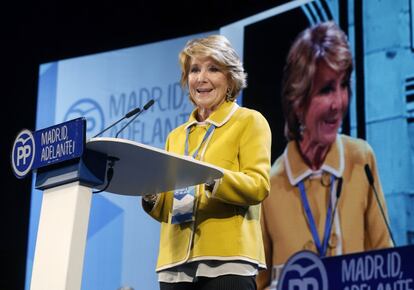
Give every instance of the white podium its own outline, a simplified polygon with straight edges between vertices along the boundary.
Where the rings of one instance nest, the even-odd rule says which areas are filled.
[[[108,160],[111,160],[114,172],[112,180],[105,191],[117,194],[128,195],[142,195],[167,191],[207,182],[222,177],[223,173],[219,168],[187,157],[174,154],[149,146],[128,140],[115,138],[95,138],[86,143],[86,151],[80,159],[72,160],[37,170],[36,188],[44,190],[37,236],[34,260],[31,281],[31,290],[78,290],[81,286],[84,255],[92,196],[92,188],[103,189],[106,184],[106,173],[108,165]]]
[[[157,193],[185,187],[191,185],[199,184],[219,178],[223,175],[220,169],[211,165],[196,160],[190,157],[179,155],[149,146],[125,139],[107,138],[96,138],[91,140],[86,144],[87,148],[97,152],[103,153],[110,157],[114,157],[118,159],[114,165],[114,174],[111,182],[109,186],[105,191],[118,194],[127,195],[137,195]],[[98,189],[103,188],[103,185],[97,187]]]

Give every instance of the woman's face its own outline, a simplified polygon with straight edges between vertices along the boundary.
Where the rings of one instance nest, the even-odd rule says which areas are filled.
[[[225,100],[226,92],[229,86],[228,82],[227,73],[210,57],[195,57],[191,59],[188,81],[189,91],[191,98],[198,108],[206,110],[213,111]]]
[[[329,146],[335,141],[338,130],[341,125],[344,114],[347,110],[349,98],[348,85],[348,79],[345,79],[345,72],[337,72],[332,69],[324,62],[320,62],[318,65],[311,94],[309,107],[305,113],[305,117],[304,122],[305,128],[303,136],[303,141],[314,143],[324,146]]]

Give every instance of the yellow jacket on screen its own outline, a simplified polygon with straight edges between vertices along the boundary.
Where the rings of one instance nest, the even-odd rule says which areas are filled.
[[[189,153],[192,154],[201,142],[208,127],[212,124],[216,127],[212,135],[202,146],[196,159],[204,161],[221,168],[224,172],[224,177],[217,181],[212,192],[205,191],[204,185],[198,185],[195,197],[195,221],[182,224],[171,224],[171,215],[173,199],[173,192],[162,193],[154,206],[149,212],[152,217],[161,222],[160,246],[157,267],[157,271],[169,268],[186,262],[209,259],[228,261],[229,260],[239,260],[248,261],[261,267],[265,265],[263,244],[260,223],[261,208],[260,204],[268,195],[270,183],[269,179],[270,165],[271,135],[269,125],[263,116],[256,111],[240,107],[234,102],[225,102],[203,123],[196,122],[194,110],[188,122],[170,132],[166,144],[166,150],[184,155],[187,127],[191,130],[189,136]]]
[[[259,273],[257,280],[259,290],[270,284],[272,267],[276,266],[279,270],[286,260],[298,251],[307,250],[317,252],[301,199],[298,184],[303,180],[310,206],[316,225],[321,240],[323,236],[329,200],[334,206],[338,182],[333,183],[335,192],[331,193],[330,177],[343,178],[342,185],[327,252],[327,256],[345,254],[383,248],[391,246],[391,242],[373,191],[368,183],[364,168],[367,163],[371,168],[382,205],[385,209],[385,202],[377,170],[375,157],[372,149],[367,142],[339,134],[331,147],[322,166],[320,171],[312,171],[303,160],[295,142],[289,142],[283,155],[279,157],[272,169],[271,184],[271,192],[269,196],[263,203],[263,220],[262,220],[266,258],[268,269]]]

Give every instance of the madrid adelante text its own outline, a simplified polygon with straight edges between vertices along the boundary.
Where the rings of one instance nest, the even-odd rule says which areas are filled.
[[[75,144],[74,140],[68,139],[68,130],[67,126],[61,126],[63,127],[58,127],[45,131],[41,133],[41,161],[46,162],[61,158],[67,156],[72,155],[75,151]]]
[[[342,283],[347,284],[342,290],[413,290],[413,279],[409,278],[404,278],[404,274],[401,265],[402,259],[398,252],[392,252],[385,255],[369,255],[362,257],[354,258],[342,261]],[[377,281],[377,284],[372,282]]]
[[[187,93],[183,90],[178,82],[174,82],[164,87],[155,86],[150,88],[141,88],[128,93],[122,93],[118,95],[111,95],[109,98],[109,118],[114,120],[123,116],[128,112],[137,107],[142,108],[149,100],[154,99],[155,101],[154,105],[149,109],[147,113],[156,113],[150,118],[143,116],[133,121],[125,130],[121,132],[119,136],[126,139],[135,140],[145,144],[159,145],[164,143],[168,134],[171,130],[187,121],[189,115],[193,108],[188,98]],[[111,129],[110,135],[113,136],[130,120],[127,119]]]

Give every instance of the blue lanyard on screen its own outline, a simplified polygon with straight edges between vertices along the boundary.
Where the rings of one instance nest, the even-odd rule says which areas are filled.
[[[215,127],[212,123],[207,130],[207,131],[204,136],[202,141],[192,156],[195,159],[198,154],[199,149],[201,148],[203,144],[213,132],[215,128]],[[185,153],[186,156],[190,155],[189,154],[189,136],[192,125],[187,128],[186,134]]]
[[[330,183],[330,195],[329,202],[326,219],[323,241],[323,243],[321,244],[316,225],[312,214],[306,194],[303,180],[299,183],[299,187],[301,195],[301,199],[305,210],[306,215],[311,231],[315,244],[319,253],[320,257],[326,256],[331,228],[332,224],[331,222],[332,216],[332,208],[331,197],[333,192],[335,177],[331,174]]]

